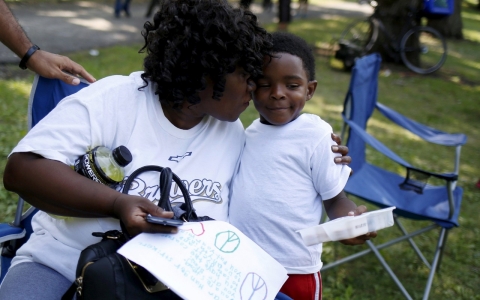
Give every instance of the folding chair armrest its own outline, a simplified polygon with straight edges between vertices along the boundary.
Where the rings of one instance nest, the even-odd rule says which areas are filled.
[[[460,146],[466,143],[467,139],[466,135],[459,133],[453,134],[444,132],[417,122],[410,119],[388,107],[382,104],[377,102],[376,107],[382,114],[393,122],[418,136],[428,142],[445,146]]]
[[[426,175],[436,177],[436,178],[444,180],[448,182],[453,182],[458,180],[458,174],[454,173],[435,173],[424,170],[418,168],[412,167],[408,167],[408,168],[413,170],[419,172],[426,174]]]
[[[26,232],[24,228],[16,227],[6,223],[2,223],[1,225],[0,223],[0,243],[3,243],[7,241],[23,238],[25,236]]]
[[[388,157],[399,164],[407,168],[419,172],[427,174],[425,175],[433,176],[437,178],[442,179],[448,182],[453,182],[458,180],[458,173],[435,173],[421,169],[415,167],[410,164],[404,160],[382,143],[368,133],[359,126],[353,122],[344,118],[345,123],[361,137],[365,142],[371,146],[376,150]]]
[[[416,169],[400,157],[386,146],[364,130],[354,122],[347,119],[343,115],[345,123],[347,123],[351,130],[353,130],[361,137],[363,141],[371,146],[378,151],[399,164],[407,168]]]
[[[432,176],[437,178],[442,179],[449,182],[453,182],[458,180],[458,174],[452,173],[430,173]]]

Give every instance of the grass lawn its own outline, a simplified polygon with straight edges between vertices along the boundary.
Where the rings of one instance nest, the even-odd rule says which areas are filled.
[[[448,243],[440,271],[434,279],[430,299],[480,299],[480,244],[479,240],[480,228],[476,223],[476,213],[480,211],[480,189],[474,187],[480,176],[480,159],[478,149],[480,145],[480,62],[480,13],[473,8],[478,0],[464,0],[463,24],[466,41],[448,41],[449,55],[445,64],[437,73],[426,76],[417,75],[400,66],[384,64],[380,73],[378,97],[379,101],[420,122],[448,132],[461,132],[467,134],[468,142],[463,148],[459,183],[464,189],[463,205],[460,217],[460,227],[452,230],[448,237]],[[317,73],[318,87],[314,98],[307,103],[306,111],[319,115],[331,124],[336,132],[340,132],[342,124],[340,114],[351,75],[338,68],[338,64],[325,54],[332,37],[338,35],[351,19],[336,17],[327,19],[305,20],[293,20],[289,31],[302,36],[317,48]],[[405,299],[372,254],[361,259],[322,273],[324,288],[323,299]],[[33,76],[18,78],[0,79],[0,174],[2,178],[7,155],[26,132],[26,111],[29,92]],[[370,124],[371,130],[405,159],[413,164],[438,172],[448,171],[452,167],[453,149],[440,149],[419,141],[416,137],[391,126],[385,118],[375,114]],[[141,45],[99,49],[99,56],[91,56],[86,52],[68,54],[71,58],[80,63],[98,79],[113,74],[126,74],[141,69],[142,55],[137,53]],[[415,300],[421,297],[428,270],[406,245],[401,244],[382,252]],[[17,196],[7,191],[0,185],[0,221],[5,222],[12,220]],[[365,248],[344,246],[339,243],[326,243],[322,259],[327,262]],[[252,104],[240,118],[246,127],[258,116]],[[403,174],[403,170],[391,164],[373,151],[368,151],[369,157]],[[377,243],[398,235],[395,227],[378,232]],[[428,234],[415,240],[422,250],[434,242],[435,234]],[[412,230],[418,224],[406,222],[407,229]],[[275,24],[266,25],[268,30],[275,30]],[[354,199],[359,204],[364,204],[360,199]],[[13,74],[17,66],[11,66]]]

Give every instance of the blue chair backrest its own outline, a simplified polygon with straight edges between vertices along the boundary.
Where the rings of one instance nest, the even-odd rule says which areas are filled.
[[[89,85],[87,82],[81,81],[80,84],[75,86],[67,84],[57,79],[49,79],[36,75],[33,83],[28,106],[28,129],[30,129],[42,119],[64,98],[79,91],[81,89]],[[0,278],[0,284],[3,279],[10,265],[14,251],[27,240],[32,232],[31,219],[38,209],[31,208],[23,214],[24,201],[20,198],[17,205],[17,209],[14,221],[12,222],[11,226],[2,227],[1,233],[6,242],[16,240],[11,246],[14,250],[2,253],[0,260],[1,269]],[[8,234],[21,234],[24,229],[25,235],[21,238],[9,237]]]
[[[351,80],[344,104],[344,109],[342,113],[345,119],[351,120],[364,129],[375,108],[377,100],[378,80],[378,74],[381,63],[381,58],[379,54],[375,53],[356,60],[354,68],[352,69]],[[355,158],[350,165],[352,169],[357,170],[365,163],[365,142],[359,136],[349,134],[347,145],[351,152],[355,151],[355,155],[350,155]]]
[[[80,84],[75,86],[67,84],[60,80],[56,79],[48,79],[37,75],[32,86],[32,91],[30,97],[28,122],[29,129],[31,128],[50,112],[63,98],[77,92],[88,85],[88,83],[81,81]]]

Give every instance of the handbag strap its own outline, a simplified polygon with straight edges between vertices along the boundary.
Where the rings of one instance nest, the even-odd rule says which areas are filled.
[[[172,178],[175,183],[176,183],[183,195],[186,209],[185,219],[188,221],[193,217],[195,212],[190,195],[187,189],[180,178],[167,167],[164,168],[156,165],[147,165],[140,168],[131,173],[125,182],[121,193],[127,194],[133,181],[134,181],[136,177],[145,172],[160,172],[160,178],[159,183],[161,192],[161,196],[159,201],[158,206],[167,211],[173,211],[171,204],[169,196],[172,182]],[[124,230],[123,225],[121,230]]]
[[[161,192],[160,199],[157,205],[167,211],[173,211],[170,200],[170,195],[169,197],[173,177],[173,173],[170,168],[164,168],[160,174],[160,176],[159,183]]]

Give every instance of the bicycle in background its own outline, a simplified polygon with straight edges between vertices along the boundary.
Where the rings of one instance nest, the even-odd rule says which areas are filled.
[[[386,41],[380,46],[384,47],[386,53],[396,62],[402,61],[408,69],[416,73],[421,74],[429,74],[434,72],[441,68],[445,61],[447,56],[447,47],[445,39],[439,32],[428,26],[419,26],[422,15],[422,12],[412,7],[408,7],[408,12],[403,21],[403,26],[399,35],[396,36],[389,32],[380,19],[380,15],[376,1],[369,1],[369,3],[374,9],[374,13],[369,17],[352,22],[342,33],[338,42],[339,47],[335,52],[335,58],[342,60],[344,64],[345,69],[350,70],[353,66],[356,58],[366,55],[371,51],[377,40],[381,31]]]

